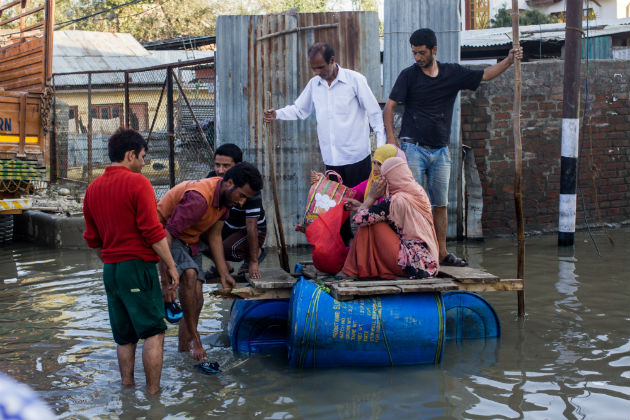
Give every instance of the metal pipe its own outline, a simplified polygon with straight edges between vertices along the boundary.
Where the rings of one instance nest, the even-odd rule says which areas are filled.
[[[175,185],[175,139],[174,114],[173,91],[173,68],[168,66],[167,73],[167,131],[169,150],[169,184],[171,188]]]
[[[199,134],[201,137],[211,155],[212,159],[214,159],[214,152],[211,147],[200,124],[197,119],[192,108],[182,87],[177,77],[173,72],[173,77],[179,89],[179,93],[181,94],[188,109],[191,114],[191,116],[195,123]]]
[[[163,85],[162,88],[154,116],[152,122],[147,139],[147,145],[149,145],[154,128],[157,118],[162,101],[167,84],[167,80],[166,77]]]
[[[56,108],[56,95],[54,89],[54,78],[55,77],[51,78],[52,92],[52,104],[51,108],[49,112],[52,112],[51,121],[52,129],[50,133],[51,138],[50,145],[50,183],[52,184],[57,182],[58,176],[58,162],[57,155],[58,151],[57,144],[57,139],[56,135],[57,131],[56,123],[57,125]],[[79,118],[76,115],[75,118]]]
[[[190,66],[214,63],[214,57],[206,57],[206,58],[184,61],[178,62],[176,67]],[[151,71],[154,70],[165,70],[173,67],[173,64],[162,64],[164,65],[159,65],[126,70],[126,71],[130,73]],[[91,73],[97,74],[114,73],[120,73],[121,70],[99,70],[97,71],[88,71],[90,72],[83,71],[56,73],[54,75],[60,76],[73,75]]]
[[[93,133],[92,120],[92,77],[91,73],[88,73],[88,133],[87,137],[88,147],[88,182],[91,182],[92,178],[92,171],[93,167],[92,162],[92,137]]]
[[[125,128],[129,128],[130,116],[130,111],[129,88],[129,72],[125,71],[124,74],[124,80],[125,78],[124,87],[125,102],[124,117],[124,124]]]

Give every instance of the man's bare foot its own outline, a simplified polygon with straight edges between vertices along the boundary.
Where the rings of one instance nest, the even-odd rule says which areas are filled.
[[[206,352],[201,343],[200,339],[197,338],[190,341],[190,348],[189,352],[191,357],[196,360],[201,361],[205,361],[207,360],[207,356]]]

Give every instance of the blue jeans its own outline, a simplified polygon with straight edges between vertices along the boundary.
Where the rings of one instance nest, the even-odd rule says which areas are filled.
[[[402,150],[405,152],[409,167],[416,181],[425,188],[431,202],[432,206],[441,207],[447,206],[448,202],[448,191],[451,166],[450,152],[447,146],[437,149],[433,149],[402,141]]]

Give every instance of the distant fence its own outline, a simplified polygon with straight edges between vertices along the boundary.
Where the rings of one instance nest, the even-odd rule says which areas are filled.
[[[204,177],[212,168],[215,145],[214,57],[144,68],[115,71],[98,71],[53,74],[54,104],[53,129],[51,139],[51,182],[76,182],[86,184],[101,174],[109,163],[106,140],[120,127],[135,128],[148,139],[149,149],[143,174],[150,179],[159,198],[172,186],[183,180]]]

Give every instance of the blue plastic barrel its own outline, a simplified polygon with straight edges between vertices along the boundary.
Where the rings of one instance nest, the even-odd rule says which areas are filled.
[[[235,352],[252,353],[264,353],[287,352],[289,299],[257,300],[248,300],[236,299],[232,304],[228,329],[232,347]]]
[[[475,293],[463,291],[452,291],[443,294],[443,299],[446,317],[446,340],[453,339],[494,338],[500,336],[500,321],[492,305],[479,295]]]
[[[346,302],[337,301],[315,284],[306,280],[301,280],[294,286],[289,305],[289,365],[293,367],[374,366],[401,365],[429,363],[439,363],[444,342],[444,311],[441,293],[421,293],[373,296]]]

